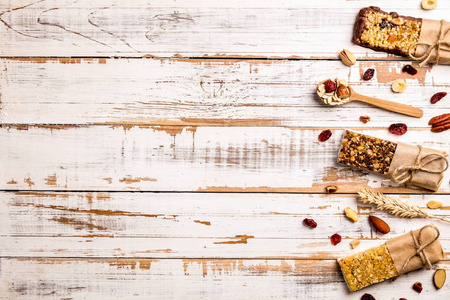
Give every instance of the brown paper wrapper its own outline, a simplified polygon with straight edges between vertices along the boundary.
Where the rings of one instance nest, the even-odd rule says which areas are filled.
[[[437,47],[431,51],[431,53],[427,62],[448,65],[450,64],[450,32],[446,33],[450,28],[450,22],[444,21],[441,26],[441,21],[435,20],[422,19],[422,26],[418,44],[416,50],[414,57],[417,58],[421,57],[425,55],[429,47],[428,45],[433,45],[439,41],[441,33],[444,34],[441,40],[441,43],[447,43],[447,45],[441,45],[441,49],[439,51],[439,62],[436,61],[437,57]],[[423,61],[427,58],[425,58],[421,61]]]
[[[445,258],[443,250],[438,239],[440,234],[438,228],[431,223],[417,230],[412,231],[397,237],[390,239],[380,246],[372,248],[337,260],[340,267],[349,290],[353,292],[377,283],[393,278],[397,277],[405,273],[431,265]]]
[[[400,167],[414,165],[419,154],[420,148],[417,146],[398,142],[396,150],[388,172],[387,176],[394,180],[394,171]],[[443,172],[437,173],[432,173],[420,170],[417,170],[411,173],[411,179],[406,183],[434,191],[438,191],[444,175]],[[441,170],[445,169],[446,163],[445,159],[441,158],[433,161],[427,164],[425,168],[432,170]],[[422,158],[430,154],[436,154],[448,157],[445,152],[422,147],[420,154]]]
[[[416,248],[410,231],[409,233],[393,238],[387,241],[386,244],[392,259],[397,270],[400,275],[421,268],[425,266],[420,257],[416,255]],[[428,258],[431,264],[432,264],[444,259],[444,253],[440,243],[437,239],[423,250],[424,255]],[[424,227],[420,237],[419,236],[420,229],[412,231],[414,235],[421,244],[426,244],[432,241],[436,238],[437,234],[436,230],[432,224],[433,227]],[[407,259],[411,257],[413,256],[404,269],[402,269]]]

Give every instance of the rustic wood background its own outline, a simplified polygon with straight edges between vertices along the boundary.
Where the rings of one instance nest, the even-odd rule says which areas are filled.
[[[0,4],[0,299],[294,299],[359,299],[365,291],[380,299],[450,299],[450,283],[438,291],[431,285],[434,268],[450,269],[450,258],[429,269],[413,272],[396,279],[349,294],[335,259],[355,252],[348,243],[355,238],[362,240],[358,251],[373,247],[392,237],[422,226],[432,221],[401,219],[356,202],[355,192],[365,186],[423,206],[432,198],[445,203],[435,214],[450,216],[450,175],[448,171],[439,192],[433,194],[421,189],[400,186],[380,176],[339,166],[335,162],[343,130],[347,128],[384,138],[450,151],[450,131],[433,134],[427,124],[430,117],[450,112],[450,98],[431,106],[429,99],[435,92],[450,91],[450,66],[419,67],[416,77],[400,73],[405,59],[351,45],[352,28],[359,8],[375,4],[388,11],[436,20],[450,16],[450,1],[440,1],[436,10],[422,11],[419,0],[356,0],[272,1],[267,0],[191,1],[161,0],[7,0]],[[359,93],[417,106],[424,110],[424,118],[416,119],[355,103],[333,108],[321,104],[315,97],[315,84],[329,77],[346,78]],[[366,217],[373,213],[390,223],[392,232],[382,236],[371,229]],[[350,50],[358,57],[358,63],[349,69],[336,56],[344,47]],[[389,85],[395,78],[405,78],[409,86],[405,94],[393,94]],[[435,221],[442,231],[442,243],[448,258],[450,251],[450,225]],[[401,138],[387,132],[388,125],[404,121],[410,130]],[[349,205],[360,213],[359,223],[347,221],[342,210]],[[370,67],[377,69],[374,80],[362,82],[361,72]],[[316,136],[326,128],[334,133],[329,141],[320,144]],[[320,226],[312,230],[302,225],[304,217],[314,218]],[[425,290],[419,295],[410,288],[415,281],[422,281]],[[329,236],[339,232],[344,241],[332,247]],[[324,186],[339,185],[339,193],[327,195]],[[373,119],[365,125],[358,120],[362,114]]]

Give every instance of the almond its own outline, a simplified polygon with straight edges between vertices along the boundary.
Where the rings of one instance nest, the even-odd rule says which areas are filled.
[[[440,208],[443,204],[442,202],[434,200],[432,200],[427,203],[427,207],[430,209],[436,209]]]
[[[354,249],[360,245],[360,241],[359,239],[355,239],[351,241],[350,244],[352,248],[353,249]]]
[[[354,210],[349,207],[346,207],[344,211],[347,217],[348,218],[354,222],[357,222],[358,220],[358,214]]]
[[[434,280],[435,287],[438,289],[442,288],[446,280],[446,271],[443,269],[438,269],[435,273],[433,278]]]
[[[369,220],[372,225],[376,230],[377,231],[383,234],[386,234],[390,232],[390,228],[388,224],[386,222],[379,218],[374,216],[369,216]]]

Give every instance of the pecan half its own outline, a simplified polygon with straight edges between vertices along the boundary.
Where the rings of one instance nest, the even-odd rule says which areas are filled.
[[[433,132],[440,132],[450,129],[450,121],[447,123],[443,124],[439,126],[433,126],[431,130]]]
[[[431,131],[434,132],[440,132],[450,129],[450,114],[442,114],[444,115],[437,116],[431,119],[430,118],[429,125],[432,125],[432,127]]]
[[[434,117],[431,119],[430,120],[428,124],[431,125],[432,125],[445,121],[450,121],[450,113],[446,113],[448,114],[445,114]]]

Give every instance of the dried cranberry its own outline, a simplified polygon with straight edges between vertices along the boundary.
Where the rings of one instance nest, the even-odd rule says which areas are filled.
[[[371,294],[365,293],[361,298],[361,300],[376,300]]]
[[[398,300],[408,300],[405,298],[401,298]]]
[[[434,94],[431,98],[431,103],[434,104],[441,100],[441,99],[447,95],[447,93],[445,92],[441,92]]]
[[[326,92],[329,93],[334,92],[336,89],[336,84],[335,82],[331,80],[328,80],[324,83]]]
[[[413,76],[417,74],[417,70],[413,67],[411,66],[413,65],[406,65],[402,68],[402,72],[405,72]]]
[[[332,134],[333,133],[329,130],[326,130],[322,131],[319,135],[318,140],[321,142],[327,141],[331,136]]]
[[[340,235],[336,233],[337,234],[332,235],[330,238],[331,242],[334,246],[340,243],[342,238],[341,237]]]
[[[398,135],[402,135],[406,133],[407,131],[407,125],[402,123],[397,123],[390,125],[389,130],[392,134]]]
[[[414,283],[412,287],[416,292],[421,293],[423,289],[422,284],[421,282],[418,282]]]
[[[316,228],[317,227],[317,223],[312,219],[305,218],[303,221],[303,224],[307,226],[312,228]]]
[[[373,78],[375,71],[373,68],[368,68],[370,69],[367,69],[363,75],[363,80],[367,81]]]

